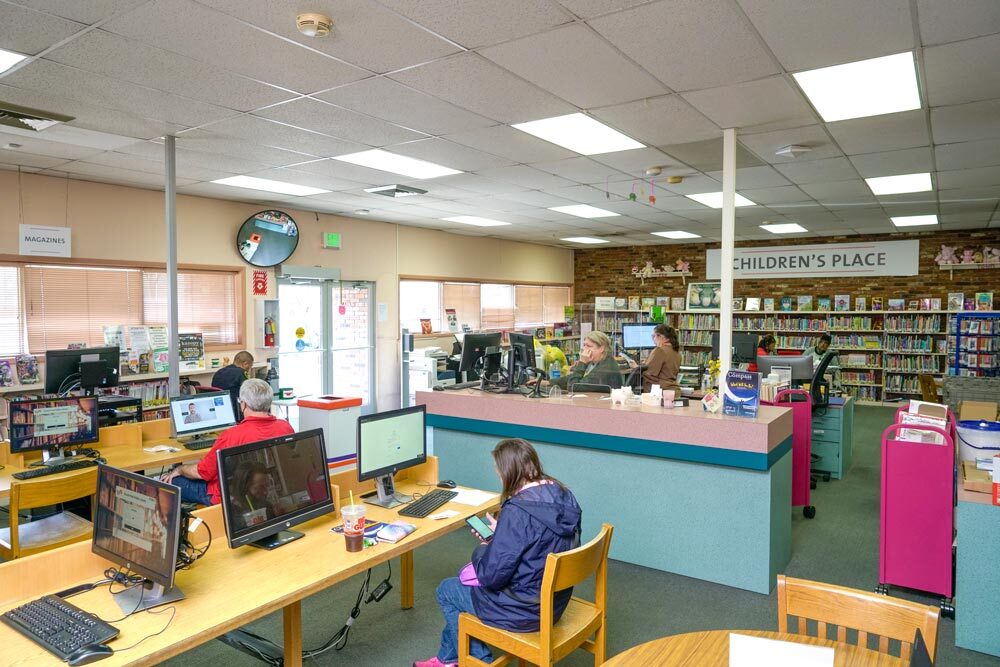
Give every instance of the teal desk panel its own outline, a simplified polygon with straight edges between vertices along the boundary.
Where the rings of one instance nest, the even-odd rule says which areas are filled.
[[[959,500],[957,507],[956,593],[955,642],[957,646],[1000,657],[1000,577],[998,571],[1000,540],[1000,507],[987,504]]]

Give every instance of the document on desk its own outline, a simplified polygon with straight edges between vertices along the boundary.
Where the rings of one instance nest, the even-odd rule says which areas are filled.
[[[739,634],[731,632],[729,650],[729,667],[758,667],[763,664],[772,667],[833,667],[835,652],[833,648],[770,639]]]
[[[457,489],[458,495],[450,501],[453,502],[473,506],[478,506],[496,498],[498,494],[474,489]]]

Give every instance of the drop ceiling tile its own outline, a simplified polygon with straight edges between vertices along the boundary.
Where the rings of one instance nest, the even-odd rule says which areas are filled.
[[[617,104],[660,95],[667,89],[583,24],[573,24],[481,50],[482,55],[508,70],[582,108]]]
[[[76,145],[27,136],[5,131],[6,126],[0,126],[0,147],[6,147],[8,143],[20,144],[20,147],[12,151],[41,156],[77,160],[95,156],[101,153],[103,149]]]
[[[63,0],[12,0],[17,4],[39,11],[86,24],[91,24],[113,15],[125,12],[147,1],[148,0],[89,0],[85,2],[67,2]]]
[[[294,169],[282,168],[272,168],[258,171],[246,172],[250,176],[258,178],[273,180],[334,191],[342,191],[363,188],[364,184],[349,180],[332,178],[328,176]]]
[[[768,78],[682,94],[684,99],[720,127],[731,127],[762,131],[799,127],[817,122],[817,118],[800,93],[781,76]]]
[[[862,178],[869,178],[905,174],[929,172],[933,171],[933,159],[931,149],[928,147],[866,154],[853,156],[849,158]]]
[[[659,179],[671,175],[680,175],[692,173],[686,165],[682,165],[659,149],[647,148],[607,153],[591,156],[592,160],[613,168],[624,173],[625,178],[647,178],[644,171],[649,167],[657,166],[663,168]]]
[[[934,142],[938,144],[952,143],[985,139],[1000,138],[1000,99],[936,108],[931,108],[931,124]]]
[[[373,77],[313,96],[339,106],[422,132],[436,135],[459,132],[494,125],[493,121],[468,111],[384,77]]]
[[[572,181],[558,177],[524,165],[502,167],[478,171],[479,175],[491,179],[515,184],[527,189],[539,189],[544,190],[557,187],[567,187],[573,185]]]
[[[353,192],[335,192],[312,195],[308,198],[340,205],[350,210],[361,209],[379,210],[380,214],[384,210],[395,211],[405,206],[414,205],[404,199],[397,199],[366,193],[360,189]]]
[[[424,138],[425,135],[373,118],[308,98],[304,98],[257,111],[254,115],[290,125],[296,127],[326,134],[339,138],[378,147]]]
[[[592,115],[637,140],[650,145],[663,145],[712,139],[721,136],[721,130],[678,95],[663,96],[590,110]]]
[[[245,111],[291,99],[295,94],[228,72],[176,53],[159,49],[100,30],[94,30],[49,53],[46,58],[68,66],[189,98],[214,105],[239,111]]]
[[[273,166],[284,166],[315,159],[316,154],[309,155],[301,152],[272,147],[250,141],[243,140],[204,130],[195,130],[184,133],[177,137],[177,147],[183,149],[230,156]],[[162,156],[163,149],[162,141],[151,145],[151,151]],[[261,124],[285,127],[266,121],[260,121]],[[263,142],[265,138],[257,136],[257,140]]]
[[[834,122],[826,125],[827,129],[847,155],[851,155],[903,149],[930,145],[930,140],[928,127],[924,109]]]
[[[439,138],[433,138],[409,142],[385,147],[387,151],[428,161],[462,171],[478,171],[489,168],[513,165],[512,161],[482,152],[454,142]]]
[[[785,186],[755,189],[748,189],[740,188],[740,192],[749,199],[759,204],[764,205],[794,202],[802,202],[810,199],[810,197],[797,187],[789,185]]]
[[[232,200],[250,202],[268,206],[275,205],[292,198],[267,192],[242,188],[238,188],[212,183],[196,183],[178,187],[178,193],[185,195],[201,196],[216,199]]]
[[[524,191],[533,188],[522,186],[509,182],[488,178],[472,173],[465,173],[437,178],[432,181],[435,185],[440,184],[450,187],[455,187],[475,193],[490,195]]]
[[[336,160],[328,159],[323,159],[294,165],[294,169],[327,176],[332,179],[358,182],[368,187],[399,183],[401,179],[405,177]]]
[[[681,195],[696,194],[721,191],[722,187],[722,183],[714,178],[702,175],[687,176],[680,184],[668,184],[661,181],[656,183],[658,188],[663,188],[672,193]],[[736,191],[740,191],[739,186]]]
[[[343,214],[348,213],[344,206],[328,202],[324,202],[310,197],[293,197],[282,202],[282,209],[294,208],[303,211],[331,214]],[[353,210],[348,211],[353,215]]]
[[[0,4],[0,23],[4,28],[0,35],[0,48],[28,55],[33,55],[72,35],[85,27],[83,24],[55,17],[15,5]]]
[[[996,186],[1000,186],[1000,166],[992,166],[958,170],[941,171],[937,174],[938,186],[943,190],[957,188],[976,188]]]
[[[703,172],[722,170],[723,150],[723,141],[721,135],[718,139],[659,146],[659,148],[670,156],[683,163]],[[736,168],[757,166],[764,163],[737,141],[736,152]]]
[[[422,28],[371,0],[355,0],[333,3],[330,8],[334,23],[332,34],[326,38],[310,38],[298,33],[294,21],[295,12],[290,9],[288,4],[279,2],[257,2],[249,3],[244,0],[199,0],[199,2],[287,39],[361,67],[381,73],[429,61],[459,51],[458,47]],[[301,10],[314,9],[303,4],[296,8]]]
[[[444,183],[440,178],[428,180],[414,179],[398,181],[399,184],[411,186],[428,191],[436,200],[446,201],[473,198],[477,194],[469,190],[452,186]]]
[[[496,125],[492,127],[453,134],[445,135],[445,139],[520,163],[530,163],[552,161],[576,156],[576,153],[557,146],[505,125]]]
[[[987,166],[1000,165],[1000,139],[966,142],[939,145],[935,146],[936,165],[939,170],[951,170]]]
[[[925,48],[923,52],[924,72],[929,102],[932,107],[998,98],[1000,94],[1000,79],[997,75],[996,66],[1000,59],[1000,34],[960,42]]]
[[[946,213],[942,212],[939,220],[943,223],[975,223],[981,226],[986,226],[991,218],[991,210],[975,211],[968,212]]]
[[[206,131],[240,140],[249,140],[270,148],[277,148],[302,154],[320,157],[328,157],[362,151],[368,149],[367,145],[328,136],[250,115],[240,115],[206,127]],[[302,157],[299,161],[309,161],[309,157]]]
[[[530,207],[541,208],[570,205],[575,204],[574,200],[571,200],[545,192],[531,190],[521,192],[498,195],[496,198],[500,200],[525,204]]]
[[[382,4],[436,33],[454,41],[468,48],[474,48],[506,41],[545,30],[570,21],[572,17],[554,2],[538,2],[534,0],[507,0],[500,2],[489,0],[465,0],[458,2],[451,0],[382,0]]]
[[[161,154],[160,159],[151,159],[131,154],[110,151],[87,159],[85,163],[103,165],[125,170],[141,172],[159,175],[161,183],[164,178],[164,162]],[[193,181],[209,181],[232,176],[239,172],[228,170],[215,170],[194,165],[181,159],[181,155],[178,151],[176,169],[176,176],[180,179]]]
[[[764,160],[773,164],[794,163],[842,156],[842,152],[838,148],[831,140],[821,125],[810,125],[802,127],[763,133],[738,135],[738,141]],[[791,145],[805,146],[812,149],[795,157],[778,155],[775,151]]]
[[[913,31],[909,8],[909,0],[889,0],[873,3],[868,0],[839,0],[835,3],[805,3],[800,0],[737,0],[772,51],[785,68],[791,71],[808,69],[861,60],[905,51],[913,48]]]
[[[576,112],[576,108],[551,94],[526,82],[475,53],[470,52],[436,61],[390,75],[392,79],[476,113],[503,123],[515,123],[541,119]]]
[[[747,189],[770,188],[790,185],[789,181],[785,178],[772,167],[764,166],[742,168],[736,170],[736,185],[738,190],[742,191]],[[723,177],[722,170],[709,172],[707,175],[721,183]]]
[[[991,215],[998,216],[997,205],[1000,196],[993,198],[979,198],[971,200],[966,200],[959,197],[957,201],[951,201],[950,191],[943,191],[940,198],[940,211],[942,215],[965,215],[989,218]]]
[[[194,126],[231,116],[233,112],[227,109],[134,84],[69,67],[46,60],[39,60],[3,78],[5,84],[33,91],[55,91],[92,106],[109,107],[146,118],[184,126]],[[72,114],[68,109],[60,108],[50,110]]]
[[[562,160],[531,164],[535,168],[579,183],[590,184],[603,184],[607,178],[620,178],[627,175],[617,169],[599,163],[589,158],[583,156]]]
[[[933,212],[937,205],[937,194],[934,192],[920,192],[918,193],[906,193],[890,195],[881,195],[877,197],[880,204],[888,211],[892,207],[900,205],[920,205],[921,207],[932,209],[928,212]]]
[[[661,197],[658,194],[655,208],[675,213],[684,217],[688,217],[689,212],[702,212],[710,210],[703,205],[685,196],[665,196]]]
[[[799,184],[815,183],[826,181],[851,180],[857,178],[857,173],[849,161],[844,157],[803,162],[789,163],[776,165],[777,169],[794,183]]]
[[[864,181],[857,179],[843,181],[810,183],[801,185],[801,190],[827,208],[834,209],[849,206],[877,204],[876,199]]]
[[[551,195],[569,200],[572,203],[581,203],[597,205],[610,199],[602,186],[576,185],[571,187],[547,189],[547,192]]]
[[[995,0],[965,0],[959,3],[944,3],[939,0],[917,0],[920,34],[925,45],[956,41],[1000,32],[1000,15],[997,11],[997,6]]]
[[[41,169],[54,167],[65,164],[69,161],[65,158],[56,157],[34,154],[20,150],[9,150],[0,148],[0,163],[17,166],[32,167]]]
[[[942,221],[941,228],[945,230],[960,230],[983,229],[987,228],[989,225],[989,220],[984,219],[974,221],[970,220],[954,222],[946,222]]]
[[[676,0],[671,2],[657,2],[589,21],[590,25],[616,46],[674,91],[685,91],[722,86],[755,79],[778,73],[778,68],[747,19],[734,3],[707,3],[700,0]]]
[[[138,171],[126,168],[121,168],[105,165],[86,162],[74,162],[59,166],[58,171],[81,177],[85,180],[91,180],[95,179],[105,182],[141,185],[163,190],[164,185],[164,176],[157,174]],[[198,181],[177,177],[177,186],[190,185]]]

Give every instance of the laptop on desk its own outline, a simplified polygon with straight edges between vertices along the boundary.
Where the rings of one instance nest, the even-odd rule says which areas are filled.
[[[216,438],[222,431],[236,423],[235,413],[233,408],[231,394],[227,391],[214,392],[180,396],[170,399],[170,407],[172,434],[175,439],[188,449],[205,449],[212,446]]]

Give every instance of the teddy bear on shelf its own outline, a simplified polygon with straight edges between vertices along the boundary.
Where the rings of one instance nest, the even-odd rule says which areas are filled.
[[[1000,248],[992,247],[984,247],[984,263],[990,265],[1000,264]]]
[[[975,264],[975,251],[971,249],[965,249],[962,256],[961,263],[964,264]]]
[[[933,260],[940,265],[955,264],[959,263],[959,259],[955,253],[956,248],[942,245],[941,250]]]
[[[675,264],[676,271],[681,272],[685,272],[689,271],[690,263],[685,261],[682,259],[678,259]]]

